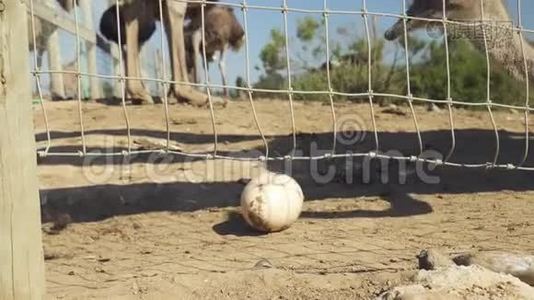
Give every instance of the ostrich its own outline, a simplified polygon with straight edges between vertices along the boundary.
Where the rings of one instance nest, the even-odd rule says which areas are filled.
[[[116,5],[112,5],[102,14],[99,26],[100,31],[105,38],[118,44],[119,42],[117,27]],[[139,46],[142,47],[151,37],[156,30],[156,19],[152,18],[141,18],[137,20],[139,29],[137,38]],[[126,50],[126,40],[125,15],[122,9],[119,10],[120,26],[120,38],[121,46],[125,52]]]
[[[502,0],[483,0],[483,5],[484,11],[481,10],[481,0],[414,0],[413,3],[406,12],[408,16],[441,20],[443,16],[443,1],[445,1],[446,10],[448,19],[473,25],[482,20],[482,15],[484,15],[484,22],[492,22],[492,25],[503,24],[512,24],[512,20],[510,17]],[[515,78],[524,81],[525,79],[525,67],[523,57],[527,58],[527,69],[531,75],[534,70],[534,48],[531,44],[524,40],[516,32],[512,32],[512,28],[509,26],[504,28],[504,33],[501,28],[491,27],[486,31],[487,48],[481,32],[477,36],[473,36],[474,31],[465,34],[465,37],[470,39],[476,48],[482,51],[487,51],[494,60],[501,63]],[[394,40],[404,35],[404,24],[403,20],[398,20],[391,28],[386,31],[385,36],[386,40]],[[409,19],[405,21],[407,30],[410,31],[423,27],[428,24],[426,21]],[[478,30],[481,26],[477,26],[474,30]]]
[[[207,63],[211,62],[216,53],[219,52],[219,60],[218,65],[222,80],[225,96],[229,95],[227,84],[225,69],[225,61],[224,61],[226,50],[230,47],[233,51],[237,51],[242,47],[244,36],[244,31],[237,19],[234,13],[233,8],[224,6],[216,6],[206,12],[204,20],[204,28],[205,48]],[[198,15],[186,28],[186,39],[187,65],[189,73],[195,82],[198,82],[198,78],[200,67],[198,64],[198,58],[201,54],[203,50],[202,39],[202,18]]]
[[[152,35],[155,22],[160,20],[159,1],[149,0],[125,0],[120,7],[121,27],[121,33],[121,43],[126,46],[126,76],[131,77],[139,77],[139,47]],[[168,41],[169,52],[171,57],[172,80],[179,82],[188,82],[185,47],[184,42],[184,22],[185,18],[192,19],[199,15],[202,11],[200,3],[190,3],[174,1],[163,1],[163,20]],[[169,92],[170,96],[194,105],[205,105],[207,101],[207,96],[186,85],[181,86],[173,84]],[[141,104],[149,104],[154,102],[140,80],[127,80],[126,88],[134,103]],[[103,35],[114,41],[118,40],[116,17],[113,13],[116,9],[112,5],[101,18],[100,29]],[[213,5],[209,4],[205,6],[205,11],[209,10]],[[220,102],[220,99],[214,99],[214,102]]]
[[[217,6],[212,6],[205,9],[205,22],[206,56],[210,63],[217,52],[219,52],[219,67],[223,84],[226,86],[224,55],[229,46],[235,52],[241,47],[244,35],[244,31],[234,14],[233,9],[229,7]],[[187,16],[192,20],[184,29],[185,34],[186,63],[189,76],[193,81],[197,81],[198,75],[198,71],[200,68],[197,63],[197,59],[202,49],[202,20],[198,10],[191,10]],[[116,6],[111,6],[104,13],[101,18],[100,27],[100,31],[107,39],[118,43],[118,38],[116,20]],[[138,43],[141,46],[150,38],[155,31],[157,22],[153,19],[141,19],[139,23]],[[120,10],[121,28],[121,43],[124,47],[125,41],[124,13]],[[225,95],[229,94],[225,87]],[[197,44],[196,48],[193,44]]]

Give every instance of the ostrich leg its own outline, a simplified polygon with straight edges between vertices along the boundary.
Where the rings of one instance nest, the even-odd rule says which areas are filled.
[[[169,49],[171,55],[173,80],[175,81],[189,83],[187,71],[184,40],[184,33],[183,26],[187,3],[174,1],[167,1],[166,4],[167,8],[164,16],[165,26],[167,34]],[[178,99],[197,106],[202,106],[208,104],[208,97],[207,95],[196,90],[192,86],[184,85],[172,84],[170,91],[170,95]],[[212,97],[212,103],[220,103],[225,105],[225,102],[221,99],[217,97]]]
[[[167,34],[169,51],[171,58],[172,75],[173,81],[189,83],[188,79],[185,55],[184,35],[183,26],[187,3],[169,1],[165,3],[166,7],[164,18],[165,30]],[[191,86],[186,85],[172,84],[169,93],[172,97],[176,97],[177,101],[183,101],[197,106],[201,106],[207,104],[207,96],[194,90]]]
[[[225,62],[226,44],[220,51],[220,55],[218,65],[221,76],[223,87],[224,95],[227,97],[229,97],[229,91],[227,85],[226,73],[225,66],[226,68]]]
[[[140,70],[139,63],[139,44],[138,40],[139,26],[139,20],[135,17],[139,9],[144,9],[143,5],[143,1],[136,1],[136,5],[130,5],[126,7],[124,13],[126,25],[126,46],[127,50],[126,55],[126,71],[128,77],[140,77],[139,70]],[[132,98],[132,102],[136,104],[152,104],[154,103],[152,98],[144,87],[141,81],[137,80],[128,79],[126,83],[127,91]]]

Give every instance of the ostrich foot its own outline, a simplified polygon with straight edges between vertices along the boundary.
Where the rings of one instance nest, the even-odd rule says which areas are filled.
[[[186,103],[195,106],[199,107],[208,106],[209,102],[208,95],[203,93],[196,90],[191,87],[182,87],[180,88],[174,88],[169,91],[170,98],[176,98],[177,102]],[[211,96],[211,104],[219,106],[226,107],[227,103],[227,100],[216,96]]]
[[[137,89],[133,90],[129,90],[128,93],[132,102],[132,104],[137,105],[154,104],[154,102],[152,96],[144,89]]]

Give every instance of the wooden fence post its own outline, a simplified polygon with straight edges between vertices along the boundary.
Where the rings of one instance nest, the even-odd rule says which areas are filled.
[[[45,290],[43,253],[41,235],[40,209],[35,146],[32,116],[32,101],[28,59],[27,10],[25,1],[0,0],[0,195],[0,299],[43,299]]]
[[[121,63],[118,59],[120,50],[118,45],[114,43],[110,43],[110,54],[112,55],[113,63],[113,75],[120,76],[122,73],[121,67]],[[122,98],[122,85],[120,81],[118,80],[113,80],[112,84],[113,86],[113,96],[118,98]],[[108,0],[108,5],[111,6],[116,4],[116,0]],[[122,56],[126,55],[124,52]]]
[[[87,51],[87,55],[88,73],[93,74],[97,74],[97,45],[87,40],[85,43]],[[92,4],[95,1],[85,0],[79,0],[79,4],[84,16],[84,26],[92,30],[94,29],[93,23]],[[102,87],[99,78],[91,76],[89,79],[90,85],[90,99],[98,99],[102,98]]]
[[[119,76],[121,75],[121,65],[118,59],[115,59],[115,57],[119,57],[119,46],[113,43],[111,44],[110,45],[110,54],[112,55],[113,67],[112,69],[113,71],[112,75]],[[122,97],[122,86],[121,82],[117,79],[112,80],[113,92],[113,97],[120,98]]]
[[[46,42],[47,55],[48,61],[48,69],[56,71],[63,71],[61,52],[59,38],[59,32],[57,28],[55,28],[48,38]],[[52,99],[57,98],[62,99],[66,97],[63,77],[63,73],[55,73],[50,75],[50,94]],[[52,0],[47,0],[45,4],[51,6],[49,7],[54,7],[56,1]],[[55,26],[51,24],[44,23],[43,26]]]
[[[59,42],[59,33],[56,29],[49,37],[47,41],[47,54],[49,65],[49,70],[62,71],[63,67],[61,63],[61,58]],[[50,75],[50,94],[52,99],[62,99],[66,97],[63,77],[63,73],[55,73]]]
[[[161,49],[156,49],[154,52],[154,64],[155,68],[154,72],[157,79],[164,80],[166,79],[164,78],[163,77],[163,73],[162,68],[164,67],[163,64],[161,57]],[[158,82],[156,84],[156,92],[158,96],[163,96],[164,91],[163,86],[163,85]]]

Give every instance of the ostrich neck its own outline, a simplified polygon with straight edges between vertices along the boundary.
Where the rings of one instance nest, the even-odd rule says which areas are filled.
[[[534,47],[517,32],[513,27],[513,21],[509,15],[504,4],[501,0],[485,2],[483,19],[486,26],[484,32],[479,25],[475,34],[471,39],[474,45],[483,53],[487,50],[492,58],[506,69],[517,79],[525,81],[525,59],[530,80],[534,80]],[[482,14],[478,8],[475,14],[479,17],[473,19],[478,20],[482,19]],[[466,15],[458,14],[458,20],[465,16],[464,20],[468,19]],[[483,32],[485,33],[486,44],[484,41],[484,36]]]

